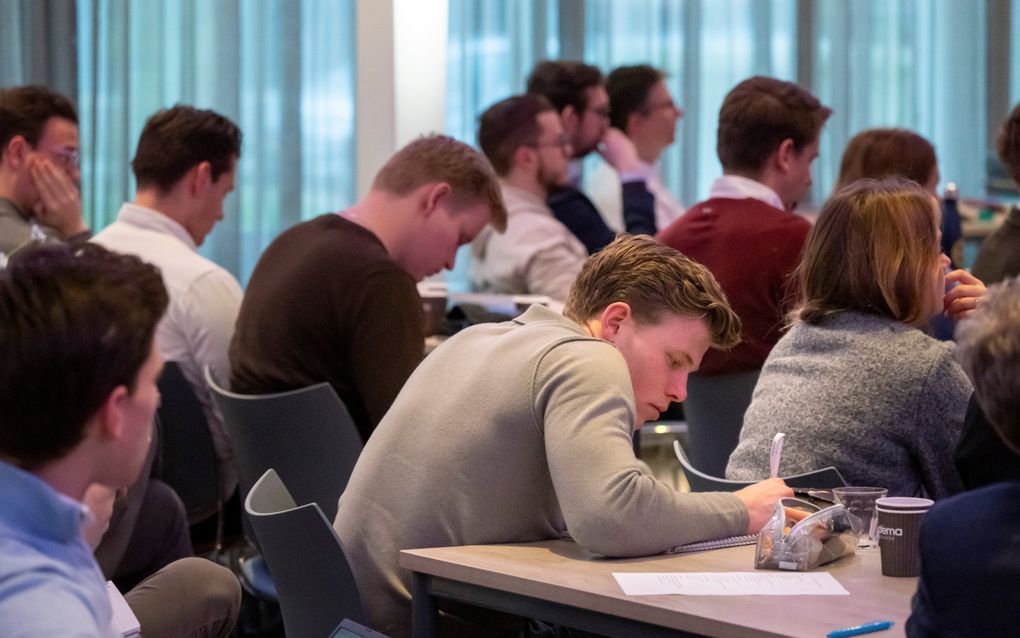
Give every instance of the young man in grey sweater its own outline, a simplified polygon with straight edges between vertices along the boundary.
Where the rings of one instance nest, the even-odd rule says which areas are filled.
[[[684,543],[756,531],[765,523],[777,499],[792,493],[778,478],[732,493],[684,494],[640,471],[630,442],[634,430],[686,395],[686,381],[709,347],[732,347],[739,337],[739,322],[711,274],[705,268],[647,237],[624,236],[587,260],[569,294],[563,316],[536,305],[511,322],[475,326],[456,335],[430,355],[412,375],[368,443],[341,498],[335,526],[354,571],[370,624],[396,638],[410,632],[410,573],[398,567],[398,550],[421,547],[536,541],[569,535],[592,552],[608,556],[647,556]],[[504,616],[498,630],[495,617],[473,613],[471,620],[447,616],[457,634],[497,635],[515,628]]]

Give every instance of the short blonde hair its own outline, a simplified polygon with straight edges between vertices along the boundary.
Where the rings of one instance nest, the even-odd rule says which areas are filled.
[[[884,180],[863,179],[853,183],[836,193],[824,206],[808,238],[801,262],[795,274],[799,281],[802,302],[796,314],[800,320],[815,324],[829,313],[847,310],[876,314],[913,325],[924,323],[931,318],[924,316],[929,304],[931,274],[939,258],[938,224],[933,197],[915,183],[901,178],[889,178]]]
[[[992,426],[1008,446],[1020,454],[1020,278],[1011,278],[990,287],[976,311],[968,318],[959,323],[956,333],[957,345],[956,356],[973,384],[978,402]]]
[[[448,136],[434,134],[420,137],[397,151],[378,172],[371,187],[399,196],[405,196],[428,183],[445,182],[451,185],[454,210],[461,210],[479,203],[486,203],[490,209],[490,225],[499,231],[505,230],[507,214],[497,179],[490,163],[483,155],[470,146]]]
[[[704,319],[714,348],[728,349],[740,342],[741,322],[730,306],[721,288],[709,270],[673,249],[657,242],[648,235],[623,235],[587,259],[571,288],[564,309],[564,316],[581,324],[595,317],[613,302],[623,302],[630,305],[636,322],[646,325],[658,323],[664,315],[671,314]]]

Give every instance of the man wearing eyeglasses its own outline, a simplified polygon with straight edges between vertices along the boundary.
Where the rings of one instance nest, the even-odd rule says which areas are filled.
[[[66,98],[42,86],[23,86],[0,90],[0,262],[27,245],[69,242],[78,243],[86,241],[91,234],[82,217],[80,196],[77,185],[80,178],[78,120],[75,108]]]
[[[612,71],[607,78],[606,88],[610,103],[610,125],[621,130],[634,145],[645,177],[645,185],[655,199],[655,224],[657,229],[664,229],[686,212],[683,206],[662,182],[659,173],[658,162],[661,155],[675,140],[677,123],[683,114],[683,110],[677,106],[669,92],[663,72],[648,65],[622,66]],[[585,188],[609,227],[617,231],[625,230],[623,215],[620,174],[607,161],[585,176]]]
[[[568,183],[568,167],[572,146],[555,109],[545,97],[534,95],[521,95],[508,98],[491,106],[481,115],[478,136],[479,145],[497,173],[508,215],[506,232],[500,234],[487,227],[472,244],[471,278],[475,289],[498,293],[546,295],[561,302],[565,301],[569,288],[587,256],[587,249],[554,215],[545,202],[550,190]]]
[[[610,105],[601,71],[596,67],[579,62],[563,61],[546,61],[537,65],[528,78],[527,93],[545,96],[558,111],[565,131],[570,138],[573,152],[572,159],[579,160],[596,150],[620,173],[622,184],[623,229],[632,234],[655,234],[654,199],[645,184],[645,172],[641,167],[634,144],[618,129],[609,127]],[[595,205],[577,186],[580,176],[579,164],[575,163],[578,168],[570,183],[551,192],[547,202],[557,218],[582,241],[590,253],[594,253],[613,241],[616,232],[606,224]]]

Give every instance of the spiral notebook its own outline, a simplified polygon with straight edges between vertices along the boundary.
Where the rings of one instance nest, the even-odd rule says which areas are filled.
[[[664,554],[680,554],[739,546],[756,544],[758,538],[758,534],[751,534],[747,535],[739,535],[718,539],[696,542],[674,547],[665,551]]]

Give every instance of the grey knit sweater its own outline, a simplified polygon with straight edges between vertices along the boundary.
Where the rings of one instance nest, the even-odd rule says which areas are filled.
[[[952,344],[942,343],[900,322],[868,314],[845,312],[828,317],[817,325],[798,323],[778,342],[767,359],[747,411],[738,446],[732,454],[726,472],[728,478],[750,480],[768,477],[770,444],[775,432],[786,432],[780,475],[788,475],[834,465],[851,485],[887,487],[890,495],[943,497],[963,489],[952,458],[959,436],[972,387],[952,355]]]
[[[649,555],[683,543],[746,532],[747,510],[735,495],[722,493],[684,494],[640,471],[630,443],[635,405],[626,361],[611,344],[591,337],[580,326],[543,307],[534,306],[515,321],[475,326],[459,333],[430,354],[414,372],[368,442],[340,501],[335,526],[352,566],[370,624],[395,638],[410,634],[410,572],[398,567],[398,550],[453,545],[522,542],[556,538],[567,529],[581,546],[605,556]]]

